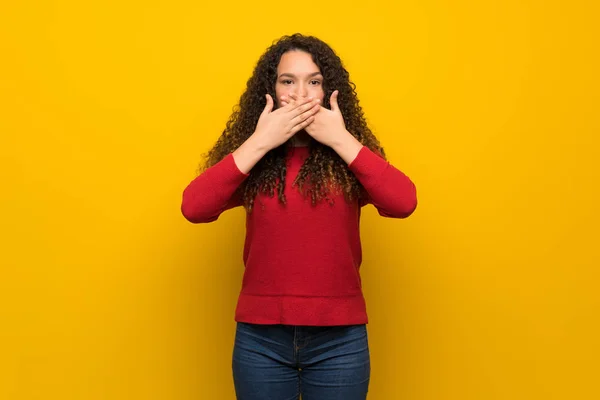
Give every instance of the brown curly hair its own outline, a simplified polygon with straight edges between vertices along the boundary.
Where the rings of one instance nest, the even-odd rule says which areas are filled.
[[[329,99],[334,90],[338,90],[338,103],[347,130],[362,144],[385,158],[385,153],[378,140],[368,127],[357,96],[355,84],[350,81],[348,72],[340,59],[329,45],[318,38],[297,33],[277,39],[259,59],[252,75],[247,82],[246,88],[228,121],[225,128],[213,147],[204,156],[205,160],[199,167],[199,173],[216,164],[239,147],[252,135],[262,112],[266,105],[265,93],[269,93],[274,100],[278,65],[283,54],[292,50],[299,50],[309,53],[323,76],[324,97],[322,106],[330,109]],[[310,195],[313,205],[324,199],[333,202],[329,196],[335,187],[337,194],[342,193],[348,201],[360,199],[365,196],[364,189],[339,155],[329,147],[312,140],[310,146],[310,153],[301,168],[293,184],[306,195]],[[285,204],[286,200],[283,190],[286,176],[286,154],[289,142],[270,151],[254,166],[245,182],[241,185],[236,195],[240,195],[248,212],[252,211],[257,193],[264,193],[273,197],[276,189],[279,201]]]

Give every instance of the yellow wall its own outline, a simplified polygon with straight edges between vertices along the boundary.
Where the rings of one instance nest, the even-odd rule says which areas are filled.
[[[242,274],[243,211],[231,211],[214,224],[198,226],[187,223],[179,213],[181,191],[193,177],[199,157],[217,138],[259,55],[276,37],[297,31],[318,35],[337,49],[351,73],[370,123],[387,148],[390,160],[414,179],[419,189],[420,208],[408,221],[386,220],[366,208],[363,226],[365,259],[363,277],[369,310],[373,371],[370,399],[453,400],[600,399],[598,359],[600,355],[598,272],[599,181],[598,146],[600,98],[596,1],[473,0],[369,1],[353,6],[344,1],[272,3],[177,1],[4,1],[0,7],[0,124],[2,249],[0,253],[0,400],[234,399],[229,362],[234,332],[233,312]]]

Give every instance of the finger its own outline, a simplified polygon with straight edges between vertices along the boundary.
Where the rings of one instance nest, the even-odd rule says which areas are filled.
[[[289,103],[294,102],[298,99],[296,97],[292,97],[291,94],[285,94],[281,96],[280,95],[280,100],[288,102]]]
[[[295,100],[288,96],[284,95],[283,95],[281,96],[280,97],[280,101],[283,107],[287,107],[288,111],[291,111],[300,106],[309,102],[313,99],[312,97],[304,98],[303,98],[299,100]],[[283,104],[286,103],[285,105]]]
[[[320,102],[320,100],[316,99],[315,100],[308,102],[302,104],[293,109],[291,113],[292,117],[293,118],[294,118],[300,115],[316,106],[319,106]]]
[[[317,99],[313,99],[311,96],[307,98],[302,98],[297,101],[293,100],[289,101],[289,110],[292,114],[292,118],[309,109],[316,103]]]
[[[273,101],[272,97],[268,94],[266,94],[266,105],[263,111],[263,114],[267,114],[271,112],[273,108]]]
[[[311,103],[315,98],[311,96],[307,97],[299,97],[295,95],[292,96],[294,97],[290,96],[290,100],[291,99],[289,103],[296,107],[300,107],[305,105]]]
[[[293,101],[297,103],[300,105],[308,101],[310,101],[315,98],[313,97],[315,96],[299,96],[298,94],[294,93],[288,93],[288,95],[291,101],[289,102]]]
[[[291,98],[291,97],[288,93],[288,95],[283,94],[285,95],[280,96],[280,100],[283,101],[290,103],[296,101],[295,99]],[[311,99],[314,97],[307,97]]]
[[[330,98],[331,110],[336,112],[339,111],[338,99],[339,91],[337,90],[335,90],[332,94]]]
[[[294,134],[310,125],[314,120],[315,119],[314,115],[312,116],[311,116],[302,122],[296,125],[290,130],[290,134]]]
[[[303,105],[304,111],[300,114],[295,117],[291,120],[292,124],[292,126],[294,126],[309,118],[317,113],[321,108],[319,102],[317,102],[309,108],[304,108],[305,106],[304,107]]]

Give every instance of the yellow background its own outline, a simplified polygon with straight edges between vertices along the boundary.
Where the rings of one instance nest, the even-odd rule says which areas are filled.
[[[0,400],[51,399],[234,399],[230,368],[234,329],[233,313],[242,275],[243,210],[230,211],[214,224],[192,226],[180,214],[181,191],[193,177],[200,157],[218,137],[258,58],[275,38],[298,31],[322,37],[340,54],[350,72],[370,124],[387,149],[391,162],[414,179],[419,189],[419,209],[404,221],[380,218],[372,207],[366,208],[362,228],[365,258],[362,272],[369,311],[373,372],[369,399],[443,400],[600,399],[599,249],[599,114],[598,9],[595,1],[473,0],[368,1],[358,5],[343,1],[312,2],[72,1],[3,1],[0,10],[0,151],[1,157]]]

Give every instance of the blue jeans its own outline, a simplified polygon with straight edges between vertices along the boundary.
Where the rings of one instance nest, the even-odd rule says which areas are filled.
[[[366,325],[320,327],[277,325],[260,325],[238,322],[236,331],[232,365],[236,395],[238,400],[297,400],[301,394],[303,400],[366,400],[370,376],[370,357]]]

